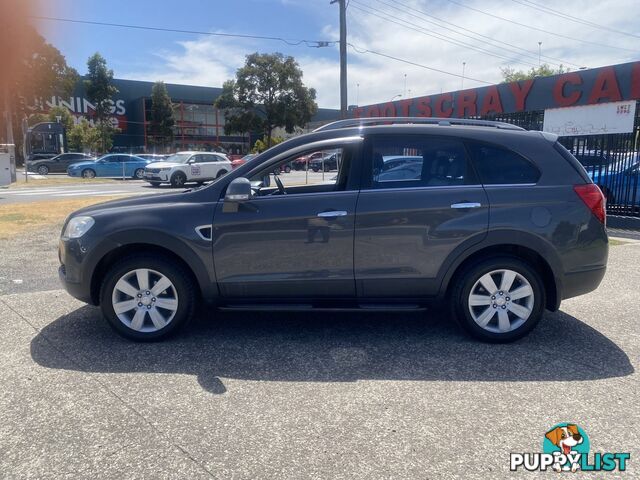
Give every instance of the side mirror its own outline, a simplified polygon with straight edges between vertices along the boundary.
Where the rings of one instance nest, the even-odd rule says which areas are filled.
[[[252,193],[250,181],[246,178],[242,177],[239,177],[230,182],[227,188],[225,196],[225,202],[239,202],[248,201],[251,197]]]

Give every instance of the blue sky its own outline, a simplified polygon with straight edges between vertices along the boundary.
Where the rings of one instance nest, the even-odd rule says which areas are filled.
[[[579,66],[594,67],[640,59],[640,3],[636,0],[600,0],[596,2],[566,0],[561,4],[547,0],[534,0],[534,6],[521,4],[523,0],[351,0],[348,11],[349,41],[359,46],[460,75],[464,64],[465,79],[349,49],[349,103],[372,103],[387,100],[397,95],[415,96],[481,85],[500,80],[500,67],[527,69],[537,64],[538,42],[542,42],[543,61],[568,64],[575,70]],[[338,106],[338,52],[335,46],[321,49],[289,46],[280,42],[232,39],[188,34],[144,31],[42,21],[37,26],[48,40],[61,50],[68,62],[82,73],[86,72],[86,59],[97,50],[105,56],[116,77],[212,86],[220,86],[242,64],[245,55],[254,51],[267,52],[279,51],[296,57],[304,71],[306,84],[317,88],[320,107]],[[42,15],[86,20],[215,32],[252,34],[314,40],[334,40],[338,38],[338,8],[327,0],[182,0],[177,2],[142,0],[37,0]],[[605,27],[628,32],[632,35],[609,31],[535,9],[535,4],[544,5]],[[447,22],[435,21],[429,14]]]

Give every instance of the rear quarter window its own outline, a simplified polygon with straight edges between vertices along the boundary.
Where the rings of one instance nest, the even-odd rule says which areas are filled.
[[[475,167],[482,183],[487,185],[508,184],[530,184],[537,183],[540,177],[540,170],[530,161],[514,151],[499,146],[479,143],[469,143],[469,147]]]

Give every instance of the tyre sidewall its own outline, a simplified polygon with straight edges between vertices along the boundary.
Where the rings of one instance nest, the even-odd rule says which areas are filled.
[[[186,182],[187,178],[185,174],[181,172],[177,172],[172,175],[170,182],[173,187],[183,187]],[[178,178],[182,178],[182,182],[180,184],[176,181]]]
[[[540,275],[535,269],[526,263],[514,257],[497,257],[478,262],[469,267],[457,278],[451,299],[453,313],[456,319],[463,329],[472,336],[483,341],[491,343],[507,343],[520,339],[529,333],[539,322],[544,312],[545,301],[545,293]],[[485,330],[476,323],[472,317],[468,307],[468,300],[471,290],[478,279],[488,272],[500,269],[507,269],[512,270],[520,274],[528,280],[534,293],[534,305],[531,314],[524,324],[512,331],[505,333],[496,333]]]
[[[152,256],[137,256],[123,259],[112,267],[105,276],[100,293],[100,304],[103,315],[112,328],[123,337],[136,341],[155,341],[169,337],[185,326],[192,317],[195,307],[195,289],[189,275],[175,262]],[[121,322],[115,313],[112,304],[112,295],[115,285],[122,276],[138,268],[148,268],[159,272],[168,277],[175,287],[178,298],[178,308],[174,317],[169,324],[160,330],[148,333],[132,330]]]

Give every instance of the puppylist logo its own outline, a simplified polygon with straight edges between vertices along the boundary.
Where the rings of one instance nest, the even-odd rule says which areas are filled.
[[[575,424],[561,423],[547,431],[542,442],[542,453],[535,452],[511,453],[510,458],[510,470],[543,471],[550,469],[556,472],[575,472],[579,470],[597,472],[626,471],[630,453],[612,453],[594,452],[590,454],[590,441],[584,430]]]

